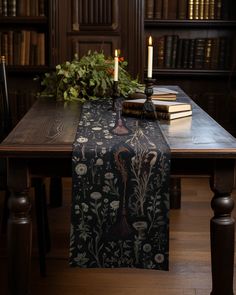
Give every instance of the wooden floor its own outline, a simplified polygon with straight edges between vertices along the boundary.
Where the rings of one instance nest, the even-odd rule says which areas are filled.
[[[182,206],[181,210],[171,210],[170,217],[170,272],[146,270],[130,269],[89,269],[69,268],[68,263],[69,227],[70,213],[70,185],[69,180],[65,180],[65,185],[66,189],[63,207],[49,210],[52,241],[52,250],[47,259],[48,275],[46,278],[40,278],[38,263],[36,242],[34,238],[34,244],[32,268],[32,279],[31,283],[33,295],[46,295],[50,294],[61,295],[140,295],[210,295],[211,285],[210,262],[209,229],[209,220],[211,216],[210,202],[212,194],[208,186],[208,179],[182,179]],[[0,251],[0,273],[2,294],[6,294],[6,262],[5,239],[1,236]],[[235,199],[236,193],[233,194]]]

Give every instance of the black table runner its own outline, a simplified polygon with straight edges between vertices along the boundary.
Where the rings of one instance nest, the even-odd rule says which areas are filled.
[[[162,135],[157,121],[141,120],[129,117],[125,118],[125,123],[130,132],[121,136],[114,134],[114,127],[122,118],[117,118],[117,114],[111,111],[107,102],[88,102],[84,106],[73,147],[72,170],[73,191],[72,200],[70,249],[70,265],[84,267],[132,267],[168,270],[169,236],[169,190],[170,156],[169,148]]]

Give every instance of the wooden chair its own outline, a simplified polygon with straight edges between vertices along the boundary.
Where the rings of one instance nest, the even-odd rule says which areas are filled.
[[[48,222],[47,214],[46,195],[45,185],[42,178],[33,178],[31,184],[35,191],[36,224],[37,228],[38,244],[39,255],[40,271],[41,276],[46,276],[46,254],[50,249],[50,238]],[[0,143],[8,134],[12,128],[12,124],[10,106],[8,94],[7,80],[6,75],[5,58],[6,57],[2,56],[0,62],[0,119],[1,117],[0,126]],[[0,190],[3,190],[5,193],[4,205],[2,217],[1,233],[7,232],[6,231],[8,215],[8,208],[7,204],[10,196],[10,193],[7,187],[7,159],[0,159]]]

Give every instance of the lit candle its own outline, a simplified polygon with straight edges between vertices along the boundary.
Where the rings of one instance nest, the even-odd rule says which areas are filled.
[[[148,69],[147,76],[148,78],[152,78],[152,74],[153,62],[153,49],[152,42],[152,38],[150,35],[149,39],[148,50]]]
[[[116,48],[115,52],[114,63],[114,81],[118,81],[118,51]]]

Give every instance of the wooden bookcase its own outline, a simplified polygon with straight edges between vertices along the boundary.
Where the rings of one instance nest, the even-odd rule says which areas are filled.
[[[200,14],[194,17],[194,12],[200,10],[195,8],[196,3],[207,3],[207,0],[201,1],[181,0],[161,0],[163,7],[168,2],[167,11],[162,7],[161,14],[156,12],[156,6],[160,1],[145,0],[145,6],[146,8],[144,26],[144,32],[146,43],[149,35],[152,35],[154,42],[154,67],[153,74],[158,84],[177,84],[186,91],[188,95],[194,99],[200,105],[214,118],[229,131],[236,135],[236,126],[234,126],[236,92],[235,77],[236,57],[235,53],[236,47],[236,31],[235,2],[230,0],[226,1],[210,0],[208,5],[215,5],[211,9],[215,13],[208,19],[200,19]],[[180,2],[185,3],[184,18],[182,13],[180,18],[178,6]],[[217,3],[228,5],[227,10],[223,6],[216,8]],[[193,5],[192,18],[190,20],[190,5]],[[152,3],[153,13],[150,13]],[[203,14],[201,18],[205,17]]]
[[[33,78],[47,71],[52,65],[53,55],[51,33],[52,29],[50,16],[52,7],[52,1],[37,0],[25,1],[18,1],[8,0],[6,1],[1,1],[0,8],[0,54],[6,56],[7,74],[11,109],[13,121],[13,126],[22,117],[35,100],[35,95],[38,90],[38,83],[34,82]]]

